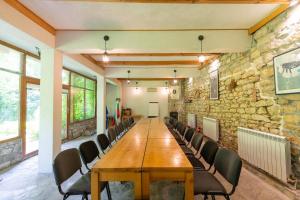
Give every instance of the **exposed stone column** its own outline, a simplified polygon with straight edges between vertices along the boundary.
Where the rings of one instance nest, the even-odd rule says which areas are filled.
[[[104,77],[100,75],[98,75],[97,78],[97,134],[104,133],[106,128],[106,107],[105,109],[106,103],[106,82]]]
[[[42,173],[52,173],[52,163],[55,156],[60,152],[61,144],[61,130],[62,110],[61,106],[62,102],[62,73],[63,57],[61,52],[50,48],[46,48],[41,50],[41,73],[40,92],[41,96],[40,111],[40,123],[39,146],[39,171]]]

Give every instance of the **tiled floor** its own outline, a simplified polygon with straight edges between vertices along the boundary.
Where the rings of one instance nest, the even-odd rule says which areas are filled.
[[[57,200],[62,198],[58,191],[52,174],[38,174],[38,157],[35,156],[20,163],[10,168],[0,172],[0,179],[3,179],[0,183],[0,200]],[[243,167],[238,188],[232,197],[233,200],[288,200],[289,198],[279,191],[259,178]],[[169,182],[165,181],[151,185],[151,199],[159,200],[166,199],[171,200],[182,199],[183,193],[183,189],[182,184],[171,183]],[[132,184],[128,183],[123,184],[117,183],[110,183],[112,194],[114,200],[128,200],[132,199]],[[92,139],[89,136],[84,138],[80,138],[71,142],[62,145],[62,149],[65,149],[74,147],[78,147],[81,142]],[[71,180],[64,184],[65,187],[80,175],[77,173]],[[77,197],[70,197],[69,200],[81,199],[79,196]],[[102,194],[103,199],[107,199],[105,191]],[[196,197],[195,199],[201,199],[201,197]],[[222,197],[216,199],[223,199]],[[96,137],[92,137],[93,140]]]

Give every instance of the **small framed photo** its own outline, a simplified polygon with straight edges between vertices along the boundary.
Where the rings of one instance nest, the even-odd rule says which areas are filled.
[[[219,90],[218,85],[219,87],[218,81],[219,77],[218,76],[218,70],[217,70],[210,72],[210,99],[216,100],[219,99]]]
[[[300,48],[298,48],[279,55],[273,58],[274,73],[275,85],[275,90],[276,94],[285,94],[300,93]]]

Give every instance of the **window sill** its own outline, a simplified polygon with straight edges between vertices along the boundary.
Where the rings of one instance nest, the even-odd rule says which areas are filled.
[[[1,140],[0,139],[0,144],[6,143],[12,141],[22,138],[19,136],[17,136],[12,138]]]

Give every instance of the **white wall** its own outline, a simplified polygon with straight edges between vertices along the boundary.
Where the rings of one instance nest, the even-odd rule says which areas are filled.
[[[166,116],[168,116],[168,93],[165,88],[165,82],[163,81],[138,81],[138,89],[136,89],[135,82],[136,81],[132,81],[129,85],[127,83],[123,83],[123,87],[124,105],[127,108],[131,108],[133,112],[133,115],[141,115],[147,117],[148,115],[148,103],[151,102],[159,102],[160,116],[162,118]],[[147,92],[147,88],[157,88],[157,92]]]

